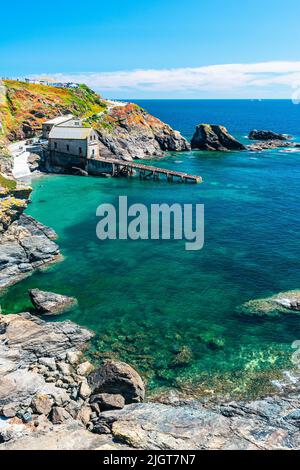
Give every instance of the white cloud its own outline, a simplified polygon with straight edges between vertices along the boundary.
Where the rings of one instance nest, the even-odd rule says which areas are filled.
[[[235,95],[250,94],[259,89],[263,93],[267,94],[271,90],[284,87],[285,91],[300,85],[300,61],[289,62],[283,61],[246,64],[226,64],[206,66],[194,68],[179,68],[158,70],[154,69],[142,69],[125,71],[103,72],[92,72],[68,74],[57,73],[52,76],[57,80],[82,82],[94,88],[100,89],[103,93],[107,92],[116,94],[140,92],[151,95],[158,93],[192,93],[202,92],[230,94]]]

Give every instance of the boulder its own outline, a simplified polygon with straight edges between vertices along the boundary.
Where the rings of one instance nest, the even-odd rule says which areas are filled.
[[[91,394],[91,390],[86,380],[85,380],[81,382],[79,388],[79,395],[82,399],[86,400]]]
[[[241,150],[245,150],[246,147],[229,134],[228,130],[224,126],[216,125],[201,124],[196,127],[196,130],[191,142],[191,148],[194,149],[210,151],[220,151]]]
[[[264,130],[252,130],[249,135],[249,139],[252,140],[265,140],[263,141],[272,140],[277,140],[282,141],[289,140],[289,136],[287,136],[283,134],[276,133],[272,131]]]
[[[32,302],[38,313],[42,315],[55,315],[59,314],[68,309],[76,304],[76,299],[63,295],[50,292],[44,291],[37,289],[29,289],[29,295]]]
[[[90,401],[93,404],[98,404],[100,408],[101,411],[120,409],[124,408],[125,404],[125,400],[123,396],[119,394],[114,394],[103,393],[99,394],[93,395]]]
[[[49,414],[54,403],[53,399],[49,396],[45,394],[41,393],[38,393],[34,398],[31,403],[31,407],[34,413],[39,414],[47,415]]]
[[[55,425],[64,423],[69,420],[72,419],[71,416],[64,408],[60,407],[53,407],[51,413],[49,417],[52,423],[55,424]]]
[[[93,372],[89,375],[88,380],[93,395],[101,393],[116,394],[121,394],[124,398],[126,404],[131,403],[139,402],[143,401],[145,394],[145,388],[142,380],[138,373],[130,366],[126,363],[110,360],[105,362],[103,366]]]
[[[92,372],[94,370],[94,366],[88,361],[86,361],[78,365],[78,366],[76,370],[77,374],[81,376],[85,376]]]

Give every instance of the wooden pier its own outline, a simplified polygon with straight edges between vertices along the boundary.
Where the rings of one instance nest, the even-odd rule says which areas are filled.
[[[99,173],[103,168],[103,173],[109,173],[113,176],[132,176],[136,170],[139,175],[140,179],[148,179],[159,180],[162,176],[169,182],[194,183],[201,183],[203,179],[199,176],[157,167],[140,163],[136,163],[133,161],[128,161],[116,159],[104,158],[99,158],[95,159],[88,159]]]

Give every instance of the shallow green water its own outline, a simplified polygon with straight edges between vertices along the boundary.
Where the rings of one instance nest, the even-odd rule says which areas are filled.
[[[149,387],[166,386],[177,386],[188,380],[200,381],[221,373],[263,370],[286,366],[289,362],[291,342],[300,337],[299,316],[287,314],[284,318],[268,320],[239,317],[235,311],[236,307],[247,300],[299,287],[299,272],[296,268],[299,257],[296,184],[298,180],[293,171],[296,155],[287,155],[284,164],[278,155],[268,155],[255,160],[252,155],[208,156],[195,152],[167,158],[161,164],[202,174],[205,181],[203,185],[171,185],[136,180],[84,178],[67,176],[48,176],[34,181],[33,202],[26,211],[57,231],[64,260],[47,270],[34,275],[10,289],[1,302],[5,312],[26,310],[31,306],[26,293],[28,288],[35,287],[75,296],[79,302],[78,308],[63,316],[97,331],[98,335],[93,345],[95,351],[119,357],[136,365],[148,378]],[[117,196],[127,194],[130,202],[197,202],[205,204],[205,246],[200,252],[186,252],[182,241],[98,241],[95,232],[97,220],[94,212],[101,202],[117,202]],[[174,358],[183,347],[188,348],[192,356],[186,365],[175,367]],[[284,165],[285,177],[289,177],[289,187],[283,185],[280,173],[269,169]],[[215,349],[206,340],[208,336],[218,340],[221,348]],[[283,211],[283,206],[289,206],[289,211]]]
[[[27,212],[57,231],[64,260],[45,271],[37,273],[11,288],[1,301],[4,312],[17,312],[31,308],[26,290],[35,287],[74,296],[78,299],[78,307],[59,319],[69,318],[96,331],[97,335],[91,349],[101,357],[118,357],[136,366],[147,380],[149,389],[160,387],[187,387],[194,392],[212,388],[222,392],[233,391],[239,386],[244,394],[260,393],[280,368],[290,367],[291,343],[300,337],[299,315],[288,313],[280,318],[262,319],[238,316],[236,308],[245,301],[300,287],[299,204],[299,165],[300,153],[267,152],[263,154],[239,153],[225,154],[189,152],[171,156],[155,164],[204,176],[203,185],[176,185],[135,179],[116,179],[84,178],[68,176],[47,176],[33,182],[34,191]],[[96,208],[102,202],[116,203],[119,195],[128,195],[129,203],[195,202],[205,204],[205,247],[199,252],[186,252],[182,241],[112,241],[100,242],[96,237]],[[181,350],[186,361],[180,367],[175,358]],[[218,345],[212,344],[211,337]]]

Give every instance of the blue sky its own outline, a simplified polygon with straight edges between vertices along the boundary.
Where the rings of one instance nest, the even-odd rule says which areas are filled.
[[[0,35],[0,75],[5,76],[45,75],[60,78],[82,79],[95,88],[103,91],[104,96],[127,98],[171,98],[290,97],[300,82],[300,59],[299,54],[300,32],[299,24],[300,12],[300,0],[244,0],[240,2],[236,0],[154,0],[150,2],[141,0],[119,0],[79,2],[66,0],[46,2],[32,0],[28,2],[5,2],[0,9],[2,17]]]

